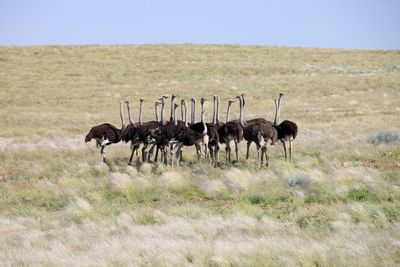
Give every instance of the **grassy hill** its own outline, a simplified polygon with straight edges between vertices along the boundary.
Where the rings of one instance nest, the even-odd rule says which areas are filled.
[[[400,218],[400,51],[378,51],[220,45],[150,45],[146,46],[70,46],[0,47],[0,262],[6,265],[16,264],[67,265],[78,264],[107,265],[223,265],[355,265],[368,266],[400,264]],[[179,169],[169,167],[145,165],[138,168],[127,167],[129,148],[125,143],[112,146],[108,149],[109,167],[99,163],[99,153],[94,144],[83,144],[84,137],[92,125],[108,122],[119,126],[118,102],[128,98],[133,104],[134,119],[137,119],[138,99],[145,99],[145,120],[154,119],[154,101],[164,94],[175,94],[184,99],[206,97],[211,101],[214,94],[221,96],[223,120],[227,101],[241,93],[246,93],[246,118],[262,117],[273,120],[274,108],[273,98],[280,92],[284,93],[281,120],[289,119],[299,124],[299,134],[294,144],[294,162],[289,164],[284,161],[281,144],[268,149],[271,158],[269,169],[256,169],[254,148],[250,162],[244,162],[244,143],[240,148],[241,163],[237,166],[213,169],[206,164],[195,164],[193,149],[185,148],[185,165]],[[230,118],[238,117],[238,108],[235,104]],[[206,106],[211,117],[212,105],[209,101]],[[221,146],[221,161],[225,157]]]

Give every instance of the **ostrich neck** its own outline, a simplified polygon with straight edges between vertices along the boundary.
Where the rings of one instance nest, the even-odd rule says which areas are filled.
[[[216,98],[214,98],[213,101],[213,116],[212,123],[215,124],[216,124]]]
[[[274,124],[276,127],[279,123],[278,116],[278,106],[277,99],[274,99],[275,107],[275,113],[274,120]]]
[[[140,106],[139,117],[139,123],[141,126],[143,122],[142,118],[143,114],[143,102],[140,102]]]
[[[201,113],[203,116],[204,110],[204,102],[201,102]]]
[[[277,123],[278,125],[280,121],[281,105],[281,100],[282,96],[280,93],[278,100],[277,116]]]
[[[229,118],[230,108],[231,104],[228,103],[227,111],[226,118],[226,124],[229,120]]]
[[[165,124],[164,112],[165,110],[165,100],[162,101],[161,114],[161,122],[164,127]]]
[[[191,117],[191,123],[194,124],[196,123],[196,112],[195,108],[196,104],[195,100],[192,100]]]
[[[184,119],[185,127],[188,127],[187,116],[188,112],[186,104],[186,102],[182,103],[185,105],[183,105],[184,109]]]
[[[134,124],[134,122],[132,120],[131,110],[129,102],[127,104],[128,113],[128,117],[130,124]]]
[[[216,124],[219,124],[219,106],[220,102],[219,101],[219,97],[217,97],[216,106]]]
[[[240,105],[240,109],[239,120],[241,126],[244,127],[245,125],[244,118],[244,114],[243,99],[241,96],[239,100]]]
[[[183,103],[181,103],[181,110],[180,108],[181,112],[181,120],[184,121],[184,110]]]
[[[122,123],[121,128],[124,129],[125,127],[125,125],[123,113],[123,103],[120,103],[120,111],[121,125]]]
[[[170,120],[172,121],[173,120],[174,108],[175,99],[172,95],[171,100],[171,111]]]
[[[177,125],[176,114],[176,110],[174,106],[173,110],[172,115],[174,125]]]
[[[158,105],[155,105],[155,113],[156,121],[159,122],[159,113],[158,115],[159,111],[158,108],[159,110]]]
[[[203,133],[203,134],[207,134],[207,127],[205,123],[204,114],[204,112],[202,112],[201,115],[201,122],[203,126],[203,130],[204,128]]]

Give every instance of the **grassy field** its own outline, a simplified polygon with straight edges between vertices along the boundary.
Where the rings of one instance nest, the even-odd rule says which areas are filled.
[[[78,46],[0,47],[0,266],[55,265],[119,266],[124,265],[181,266],[392,266],[400,264],[400,51],[376,51],[271,47],[253,46],[154,45],[150,46]],[[233,167],[212,168],[205,164],[194,164],[194,149],[186,148],[183,168],[144,165],[137,168],[128,166],[129,146],[125,144],[112,145],[108,151],[109,166],[99,162],[100,154],[94,143],[84,144],[84,138],[90,127],[105,122],[119,126],[118,104],[121,99],[132,101],[136,120],[139,97],[145,100],[145,120],[154,119],[153,102],[164,94],[177,94],[179,99],[206,96],[210,101],[215,93],[221,96],[223,115],[227,100],[241,93],[246,93],[246,118],[262,117],[273,120],[274,108],[273,98],[283,91],[281,120],[290,119],[299,125],[299,134],[294,143],[294,159],[292,163],[285,162],[281,145],[269,148],[270,168],[256,169],[254,146],[251,161],[244,161],[245,144],[240,147],[240,163]],[[238,108],[235,104],[230,118],[238,117]],[[210,120],[212,104],[208,102]],[[221,147],[221,161],[225,157]]]

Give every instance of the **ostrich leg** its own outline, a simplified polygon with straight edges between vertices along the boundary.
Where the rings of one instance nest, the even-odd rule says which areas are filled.
[[[234,144],[235,142],[235,147],[236,161],[239,162],[238,149],[238,143],[235,139]]]
[[[247,144],[246,159],[247,161],[249,158],[249,151],[251,143],[251,141],[248,141]]]
[[[280,142],[282,142],[284,150],[285,156],[286,161],[287,159],[287,153],[286,142],[284,139]]]

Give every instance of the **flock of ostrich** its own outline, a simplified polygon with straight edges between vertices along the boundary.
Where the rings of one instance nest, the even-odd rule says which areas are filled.
[[[235,161],[239,163],[238,144],[244,139],[247,143],[246,161],[249,157],[249,151],[251,143],[255,143],[257,151],[257,163],[259,167],[268,166],[267,144],[275,145],[278,140],[282,142],[286,160],[288,159],[286,143],[289,143],[289,161],[292,156],[292,142],[296,137],[298,130],[297,124],[286,119],[279,124],[282,92],[275,100],[275,115],[273,123],[263,118],[257,118],[248,120],[244,120],[245,94],[240,94],[235,100],[228,100],[225,123],[219,120],[220,101],[219,96],[213,96],[213,113],[212,122],[206,122],[205,117],[207,112],[204,108],[205,99],[201,97],[201,121],[196,123],[196,100],[191,98],[191,122],[188,121],[188,109],[185,100],[181,100],[180,104],[175,104],[176,96],[171,96],[170,119],[166,120],[165,115],[167,96],[162,96],[155,104],[155,120],[143,122],[143,99],[140,99],[139,122],[135,123],[132,118],[131,109],[129,101],[120,101],[121,130],[108,123],[102,124],[92,127],[86,137],[84,142],[90,142],[93,138],[96,142],[96,146],[101,148],[100,152],[103,162],[106,162],[105,151],[107,146],[123,141],[130,144],[131,152],[128,164],[131,164],[135,154],[137,162],[156,162],[160,161],[165,164],[179,165],[182,159],[182,151],[183,147],[195,146],[198,163],[203,159],[214,167],[219,166],[219,144],[225,144],[226,160],[227,165],[233,163],[231,156],[231,142],[235,144]],[[239,101],[240,114],[238,120],[230,120],[229,116],[231,105]],[[125,125],[123,110],[123,104],[127,105],[129,124]],[[180,106],[181,120],[177,119],[176,110]],[[142,145],[141,156],[138,151]],[[168,149],[170,156],[168,160]]]

